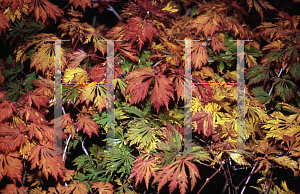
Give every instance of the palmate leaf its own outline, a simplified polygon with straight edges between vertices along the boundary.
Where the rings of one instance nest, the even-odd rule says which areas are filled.
[[[7,176],[8,177],[16,184],[16,180],[18,180],[21,184],[22,182],[22,171],[23,167],[22,162],[19,158],[20,156],[20,154],[16,152],[10,152],[7,154],[0,153],[0,182],[3,178],[3,176]]]
[[[88,135],[91,139],[92,133],[93,133],[97,135],[98,137],[98,133],[99,127],[97,123],[91,119],[88,119],[91,117],[88,115],[86,116],[79,117],[77,122],[78,130],[79,131],[83,129],[84,129],[84,133],[88,134]]]
[[[208,55],[205,49],[206,49],[206,46],[203,46],[202,43],[198,42],[197,42],[193,44],[191,49],[192,55],[192,59],[191,59],[193,64],[194,64],[195,69],[199,69],[204,65],[207,63],[208,59]]]
[[[107,88],[106,85],[90,84],[86,85],[81,89],[81,93],[80,97],[81,101],[82,102],[86,101],[86,105],[87,105],[91,102],[94,102],[94,104],[98,109],[99,113],[101,113],[103,108],[107,106],[107,102],[106,93]]]
[[[197,112],[193,115],[192,120],[194,122],[196,122],[197,126],[197,128],[195,130],[200,134],[201,130],[205,136],[208,137],[209,137],[213,128],[213,118],[212,114],[208,113],[207,113],[204,111],[200,111],[198,112]]]
[[[149,40],[150,43],[152,43],[152,41],[154,34],[158,33],[156,29],[153,24],[152,20],[146,19],[148,20],[144,20],[140,17],[135,17],[133,18],[129,18],[128,22],[127,23],[127,27],[125,27],[126,30],[123,39],[131,39],[131,43],[133,44],[133,43],[137,42],[139,51],[141,50],[143,45],[145,44],[146,40]]]
[[[2,31],[5,33],[6,33],[6,29],[10,28],[8,21],[5,15],[1,12],[0,13],[0,36]]]
[[[296,92],[298,88],[296,84],[292,81],[290,80],[290,76],[288,75],[286,75],[282,77],[284,78],[276,78],[274,83],[273,83],[275,86],[275,93],[274,95],[280,96],[283,100],[285,102],[289,101],[294,97]]]
[[[73,193],[71,194],[88,194],[88,190],[87,186],[83,183],[78,181],[74,182],[72,182],[68,187],[68,192],[72,193],[71,192]]]
[[[76,10],[78,8],[76,7],[80,7],[84,10],[82,11],[85,11],[85,8],[88,7],[92,8],[91,1],[89,0],[69,0],[69,4],[73,4]]]
[[[134,125],[128,124],[132,126],[128,129],[128,131],[125,135],[125,136],[129,142],[130,140],[130,146],[134,144],[137,144],[139,148],[139,149],[143,149],[152,145],[153,146],[157,138],[155,137],[155,133],[154,129],[150,127],[148,122],[144,120],[139,120],[138,122],[134,121]]]
[[[55,20],[56,22],[57,18],[61,17],[63,12],[58,6],[53,4],[47,0],[31,0],[30,4],[29,5],[29,13],[33,11],[36,19],[36,23],[39,19],[41,19],[43,24],[44,24],[47,18],[51,18]]]
[[[171,194],[179,185],[180,192],[181,194],[185,194],[188,186],[188,177],[186,173],[186,167],[187,167],[189,171],[188,171],[190,176],[189,177],[191,180],[191,191],[192,191],[197,181],[196,179],[200,177],[198,169],[195,164],[189,161],[194,160],[194,156],[188,156],[188,157],[184,159],[182,158],[168,165],[161,168],[162,171],[158,173],[158,174],[154,179],[152,184],[158,181],[158,186],[157,190],[158,192],[161,190],[162,186],[166,184],[169,180],[170,181],[169,188]]]
[[[135,177],[135,185],[136,187],[138,183],[142,182],[143,178],[145,181],[147,190],[148,190],[148,186],[149,184],[150,178],[155,176],[156,174],[156,160],[155,158],[145,159],[146,154],[141,156],[140,156],[134,161],[135,163],[132,169],[131,175],[130,175],[128,179]]]
[[[95,182],[94,184],[93,182],[91,187],[97,189],[95,193],[99,192],[97,193],[101,194],[110,194],[114,193],[114,189],[113,188],[114,186],[108,182]]]
[[[42,171],[46,178],[47,180],[49,176],[49,174],[53,176],[57,182],[58,178],[59,177],[63,177],[65,168],[60,155],[56,154],[51,154],[52,151],[53,153],[53,147],[49,142],[41,141],[40,140],[40,144],[36,145],[31,148],[29,157],[28,159],[31,163],[31,170],[37,167],[36,166],[43,170]]]
[[[259,103],[266,104],[267,104],[271,102],[272,98],[269,94],[264,91],[263,88],[259,87],[258,88],[254,88],[253,91],[253,95],[261,102]]]
[[[148,90],[152,80],[154,79],[154,86],[153,91],[154,91],[151,96],[151,104],[153,104],[156,109],[158,113],[161,106],[165,105],[168,110],[168,104],[171,97],[174,101],[173,92],[173,87],[171,86],[172,82],[168,79],[167,79],[165,75],[161,72],[156,75],[151,68],[152,67],[145,67],[142,69],[138,69],[130,73],[127,77],[129,80],[129,84],[127,88],[126,87],[126,92],[128,92],[132,94],[132,98],[130,102],[131,105],[137,103],[138,103],[143,100],[144,100],[148,93]]]
[[[247,2],[249,9],[248,11],[249,13],[254,6],[255,9],[259,14],[262,20],[264,18],[263,15],[263,9],[268,10],[268,9],[271,10],[275,10],[277,9],[273,7],[268,1],[262,0],[247,0]]]
[[[299,74],[300,70],[300,63],[298,62],[299,63],[294,63],[290,66],[289,71],[290,74],[292,78],[296,81],[298,81],[300,78],[300,72]]]
[[[258,66],[253,66],[249,68],[246,74],[246,79],[249,79],[249,85],[254,84],[261,82],[265,83],[263,84],[265,85],[268,80],[269,80],[272,75],[273,78],[273,72],[267,67],[260,65],[256,65]]]

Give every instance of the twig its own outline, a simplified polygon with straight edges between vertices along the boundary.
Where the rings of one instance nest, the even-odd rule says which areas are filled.
[[[249,175],[242,180],[237,187],[238,189],[239,187],[243,181],[247,178],[247,179],[243,188],[241,194],[243,194],[249,181],[251,177],[254,173],[256,167],[258,163],[258,162],[257,160]]]
[[[69,143],[72,135],[70,134],[67,140],[64,150],[62,160],[64,163],[65,159],[65,158],[68,146]]]
[[[85,147],[84,146],[84,142],[86,138],[86,136],[82,142],[82,148],[85,154],[88,155],[89,155]]]
[[[117,17],[119,21],[122,21],[119,15],[111,5],[108,5],[107,11],[108,10],[114,13],[116,17]]]
[[[271,174],[269,179],[268,188],[266,194],[268,194],[271,186],[273,173],[274,172],[272,169]]]
[[[200,193],[208,182],[220,171],[224,164],[222,162],[222,164],[218,169],[218,170],[213,173],[209,178],[207,178],[205,182],[197,193],[198,194]]]
[[[227,184],[228,188],[228,192],[229,194],[231,193],[230,190],[230,186],[234,185],[232,183],[232,182],[229,181],[228,177],[224,168],[222,164],[224,163],[220,162],[220,161],[214,153],[214,152],[207,142],[204,140],[203,140],[208,148],[209,148],[210,151],[221,167],[224,172],[223,174],[224,174]],[[196,138],[200,140],[200,138],[196,137]]]

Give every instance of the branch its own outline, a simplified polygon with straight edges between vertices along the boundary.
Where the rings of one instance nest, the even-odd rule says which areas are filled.
[[[108,10],[114,13],[115,15],[119,20],[120,21],[122,21],[119,15],[111,5],[108,5],[107,11]]]
[[[85,147],[84,146],[84,142],[86,138],[86,136],[82,142],[82,148],[85,154],[88,155],[89,155]]]
[[[271,174],[269,179],[268,188],[266,194],[268,194],[271,186],[273,173],[274,172],[272,169]]]
[[[197,194],[199,194],[208,182],[220,171],[224,164],[223,162],[222,164],[216,172],[213,173],[215,174],[213,174],[208,178],[207,178],[205,182],[200,189]]]
[[[257,160],[249,175],[242,180],[238,185],[237,188],[239,188],[242,183],[243,182],[244,182],[246,178],[247,178],[247,179],[243,188],[241,194],[243,194],[249,181],[251,177],[254,173],[256,167],[258,163],[258,162]]]

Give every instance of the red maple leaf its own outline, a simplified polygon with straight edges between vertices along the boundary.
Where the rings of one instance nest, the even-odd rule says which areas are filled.
[[[28,91],[19,99],[18,103],[27,102],[28,102],[29,107],[30,105],[31,107],[33,102],[37,107],[39,110],[41,105],[42,106],[46,107],[48,102],[49,102],[49,98],[46,96],[36,93],[29,91]]]
[[[204,82],[200,75],[199,74],[196,78],[194,76],[194,79],[196,83],[196,85],[193,84],[192,89],[193,87],[193,95],[197,97],[200,100],[198,101],[205,102],[212,101],[214,100],[213,95],[213,88],[211,87],[207,84],[200,84]]]
[[[5,33],[6,33],[6,29],[10,28],[8,21],[5,15],[1,12],[0,13],[0,36],[1,34],[2,29],[4,32]]]
[[[168,110],[168,104],[171,97],[174,101],[173,92],[174,90],[172,86],[171,87],[172,82],[163,74],[162,75],[162,71],[156,74],[155,74],[151,68],[151,67],[147,66],[142,69],[138,69],[130,73],[127,77],[129,80],[129,84],[127,88],[126,87],[126,92],[128,92],[132,94],[132,98],[129,104],[133,104],[138,103],[144,99],[147,96],[149,87],[153,79],[154,79],[154,85],[153,92],[151,96],[151,102],[157,110],[158,113],[160,108],[160,107],[164,105],[165,105]]]
[[[138,47],[139,51],[140,51],[147,40],[148,39],[151,44],[152,42],[153,36],[158,33],[153,24],[152,20],[146,19],[148,20],[144,20],[140,17],[136,17],[128,19],[125,33],[123,39],[131,39],[131,42],[132,44],[136,42],[138,43]]]
[[[0,144],[0,150],[2,150],[7,153],[7,152],[16,150],[19,146],[25,143],[26,140],[25,131],[26,133],[25,124],[21,123],[20,122],[18,128],[11,128],[3,124],[0,124],[1,131],[0,132],[0,136],[1,136],[5,137],[1,139]]]

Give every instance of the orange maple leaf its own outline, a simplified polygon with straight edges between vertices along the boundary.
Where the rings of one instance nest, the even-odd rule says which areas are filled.
[[[161,106],[165,105],[168,110],[168,104],[171,97],[174,101],[173,92],[174,90],[172,86],[171,87],[172,82],[168,79],[167,79],[165,75],[160,72],[156,75],[151,68],[152,67],[147,66],[142,69],[138,69],[130,73],[127,77],[129,80],[129,84],[127,88],[126,87],[126,91],[132,94],[132,98],[129,104],[133,104],[138,103],[144,99],[147,96],[149,87],[152,80],[154,79],[155,83],[154,84],[153,92],[151,96],[151,102],[157,110],[157,112],[158,112]]]
[[[206,48],[206,46],[204,46],[200,43],[202,42],[194,42],[191,49],[192,57],[192,62],[194,65],[195,69],[199,69],[204,65],[207,63],[208,59],[208,55],[205,50]]]
[[[49,187],[48,190],[50,194],[67,194],[68,192],[68,187],[64,186],[59,183],[55,186],[57,187]]]
[[[2,150],[5,152],[13,151],[20,146],[24,144],[27,138],[26,139],[25,132],[26,132],[25,125],[24,123],[19,123],[19,128],[11,128],[3,124],[0,124],[1,131],[0,132],[0,136],[4,136],[5,137],[1,139],[0,144],[0,150]]]
[[[110,194],[114,193],[114,189],[113,188],[114,186],[108,182],[96,182],[91,184],[93,185],[90,187],[95,188],[97,189],[95,193],[98,192],[100,194]]]
[[[45,120],[44,114],[27,105],[25,105],[21,110],[21,112],[25,118],[26,122],[29,121],[39,124],[42,124]]]
[[[68,191],[71,193],[72,191],[72,194],[88,194],[88,190],[85,184],[81,182],[77,181],[76,182],[72,182],[68,187]]]
[[[13,102],[5,100],[6,101],[3,101],[0,105],[0,122],[6,119],[11,118],[11,117],[13,113],[17,113],[17,111],[16,104]]]
[[[77,50],[79,51],[74,51],[70,53],[67,54],[68,58],[69,56],[68,67],[71,68],[75,68],[79,66],[81,61],[87,57],[88,56],[87,53],[80,49]]]
[[[188,186],[187,183],[188,183],[187,176],[185,169],[186,167],[188,168],[191,180],[191,191],[192,191],[194,187],[196,182],[196,178],[200,178],[199,172],[197,166],[191,162],[189,161],[194,159],[194,156],[189,156],[185,159],[179,158],[179,160],[172,163],[161,168],[162,170],[154,179],[152,184],[158,181],[158,193],[164,184],[165,185],[168,181],[171,181],[169,185],[170,191],[171,194],[179,184],[180,192],[181,194],[185,194]]]
[[[28,187],[23,186],[19,187],[18,187],[14,184],[7,184],[5,188],[0,191],[1,193],[10,194],[19,194],[28,193],[27,190],[28,192]]]
[[[11,152],[7,154],[0,153],[0,181],[2,180],[3,176],[7,176],[8,177],[16,184],[16,180],[18,180],[21,184],[22,182],[22,174],[23,166],[22,161],[18,158],[20,158],[20,154],[17,152]]]
[[[73,4],[76,9],[77,9],[78,5],[80,7],[85,11],[85,8],[88,7],[92,8],[92,5],[90,0],[69,0],[69,4]]]
[[[156,166],[155,162],[156,162],[155,158],[146,160],[144,160],[140,159],[145,157],[143,156],[139,157],[133,162],[136,162],[134,166],[133,165],[131,174],[128,179],[135,177],[135,185],[136,187],[138,183],[142,182],[143,179],[145,179],[146,187],[148,191],[148,187],[149,183],[151,177],[156,175],[156,171],[155,166]]]
[[[80,117],[79,117],[77,122],[78,130],[79,131],[83,129],[84,129],[84,133],[88,134],[88,135],[91,139],[92,133],[93,133],[97,135],[98,137],[98,131],[100,127],[99,126],[96,122],[91,119],[88,119],[91,117],[88,115]]]
[[[48,178],[49,174],[53,176],[57,182],[58,178],[59,177],[63,177],[65,169],[64,165],[62,161],[61,155],[55,154],[51,154],[52,151],[53,153],[53,147],[49,142],[41,141],[40,140],[40,144],[36,145],[31,148],[30,153],[28,160],[31,162],[31,166],[30,170],[34,169],[37,166],[39,166],[39,169],[42,169],[42,171],[48,181]]]
[[[31,123],[30,125],[25,128],[29,131],[29,138],[32,139],[34,137],[41,141],[44,139],[48,139],[49,141],[53,143],[54,142],[53,133],[53,129],[48,126],[44,125],[39,125],[35,123]]]

